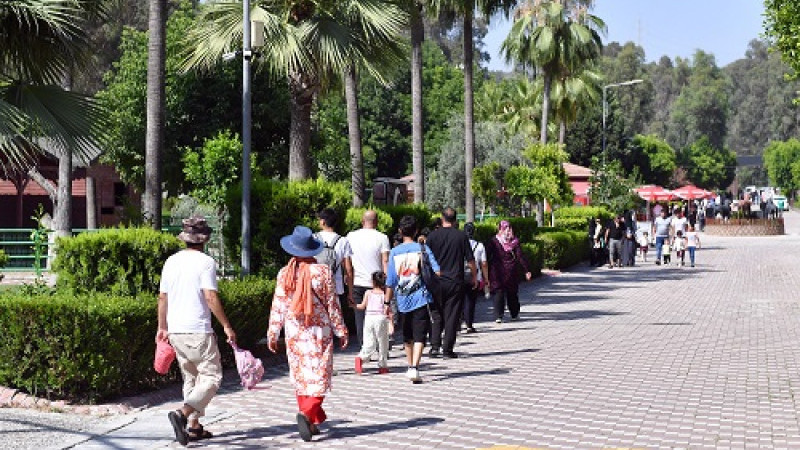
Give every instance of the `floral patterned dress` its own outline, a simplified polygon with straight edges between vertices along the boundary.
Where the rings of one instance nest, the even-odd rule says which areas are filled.
[[[292,300],[292,292],[287,292],[283,283],[285,267],[280,271],[271,308],[268,338],[271,342],[277,339],[282,328],[285,328],[286,347],[291,379],[295,387],[296,395],[323,397],[331,388],[331,379],[333,372],[333,336],[342,337],[347,334],[330,269],[326,264],[310,264],[310,270],[314,295],[313,317],[307,327],[304,315],[296,316],[290,307]]]

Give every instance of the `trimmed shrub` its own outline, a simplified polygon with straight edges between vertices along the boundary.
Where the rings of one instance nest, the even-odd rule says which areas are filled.
[[[96,291],[101,292],[109,292],[115,295],[137,295],[141,293],[155,294],[157,291],[164,262],[170,255],[185,247],[183,243],[174,236],[147,228],[115,228],[80,234],[74,237],[61,238],[57,240],[56,258],[53,264],[53,269],[58,275],[58,284],[78,292]]]
[[[155,296],[126,297],[99,293],[78,294],[65,292],[35,295],[18,291],[0,292],[0,328],[5,332],[0,344],[0,384],[51,398],[61,398],[94,401],[143,391],[180,378],[176,364],[167,376],[158,376],[152,368],[155,349],[154,337],[157,329],[157,301]],[[274,282],[256,277],[238,281],[224,281],[220,283],[220,295],[227,315],[237,333],[239,344],[244,348],[252,348],[267,331]],[[213,319],[224,361],[232,365],[233,355],[217,322]]]
[[[426,205],[420,204],[409,204],[405,205],[398,205],[392,206],[388,205],[384,206],[378,206],[379,209],[389,214],[392,218],[394,224],[398,224],[400,220],[403,216],[410,215],[415,217],[420,230],[431,225],[433,221],[433,213],[427,209]],[[388,235],[394,234],[394,230]]]
[[[362,226],[361,222],[363,214],[369,208],[351,208],[347,210],[345,222],[345,233],[351,231],[357,230]],[[378,217],[377,230],[390,236],[396,232],[394,225],[394,221],[391,216],[387,212],[377,209],[374,207],[369,207],[377,213]]]
[[[542,243],[543,266],[552,269],[564,269],[587,259],[589,250],[585,232],[579,231],[558,231],[539,234],[537,240]]]
[[[251,185],[251,194],[253,201],[251,211],[251,264],[255,272],[273,275],[290,258],[280,247],[280,237],[291,234],[296,225],[304,225],[314,230],[318,229],[317,213],[327,207],[335,208],[341,219],[336,231],[342,234],[346,232],[345,217],[353,195],[346,184],[329,182],[322,180],[308,180],[292,182],[283,182],[256,176]],[[226,246],[232,254],[241,254],[241,185],[229,190],[226,203],[230,212],[230,218],[224,231]]]
[[[613,218],[613,214],[603,207],[581,206],[573,206],[571,207],[559,208],[554,211],[556,228],[564,230],[584,230],[588,229],[589,221],[593,218],[601,218],[604,222]]]
[[[542,242],[537,240],[530,243],[525,243],[521,244],[521,250],[523,253],[529,264],[532,275],[534,277],[540,276],[543,265],[543,246]]]

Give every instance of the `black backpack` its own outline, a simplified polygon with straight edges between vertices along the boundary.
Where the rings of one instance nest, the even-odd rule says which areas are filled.
[[[439,282],[439,278],[434,271],[431,265],[429,257],[426,251],[426,247],[424,243],[420,243],[421,250],[420,267],[420,275],[428,291],[432,293],[438,291]]]
[[[330,245],[326,242],[318,234],[314,234],[314,237],[323,243],[323,250],[314,257],[319,264],[325,264],[329,266],[333,276],[335,276],[340,264],[335,251],[336,244],[341,237],[337,234]]]

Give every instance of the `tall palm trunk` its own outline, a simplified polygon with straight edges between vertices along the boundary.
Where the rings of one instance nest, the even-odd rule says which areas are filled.
[[[315,80],[308,73],[296,72],[289,75],[290,103],[290,114],[289,171],[288,176],[289,180],[301,180],[311,178],[310,138],[311,134],[311,115],[313,102],[317,87]]]
[[[548,116],[550,108],[550,102],[552,79],[552,75],[546,72],[545,71],[543,81],[543,96],[542,113],[541,122],[540,141],[542,145],[547,143],[547,127],[549,118]]]
[[[559,143],[560,145],[564,145],[565,143],[566,129],[566,121],[562,118],[559,125]]]
[[[423,112],[422,71],[423,62],[422,45],[424,38],[424,25],[422,19],[422,8],[419,2],[414,0],[411,9],[411,44],[412,48],[411,59],[411,84],[412,106],[412,161],[414,181],[414,203],[424,203],[424,145]]]
[[[149,29],[147,83],[145,160],[145,185],[143,199],[143,214],[146,221],[156,230],[161,230],[161,200],[162,200],[160,159],[164,144],[165,122],[165,84],[166,32],[166,0],[149,0]]]
[[[71,214],[72,212],[72,151],[69,149],[63,149],[58,158],[58,180],[54,205],[53,228],[57,236],[62,237],[67,236],[71,236],[72,228]]]
[[[473,77],[473,34],[472,26],[473,18],[472,3],[470,0],[464,13],[463,32],[464,62],[464,103],[465,125],[465,204],[466,220],[473,223],[475,219],[475,200],[471,189],[472,179],[472,173],[475,161],[474,122]]]
[[[358,85],[357,72],[354,64],[351,64],[348,68],[345,75],[345,93],[347,108],[348,132],[351,162],[351,178],[353,194],[353,207],[362,207],[365,203],[365,180],[361,139],[358,100]]]

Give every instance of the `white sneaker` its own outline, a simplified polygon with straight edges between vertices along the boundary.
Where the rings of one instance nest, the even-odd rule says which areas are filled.
[[[421,377],[420,377],[418,369],[414,368],[409,368],[407,372],[407,376],[409,380],[415,383],[421,382]]]
[[[502,323],[502,319],[501,318],[497,318],[495,321],[495,323]]]

